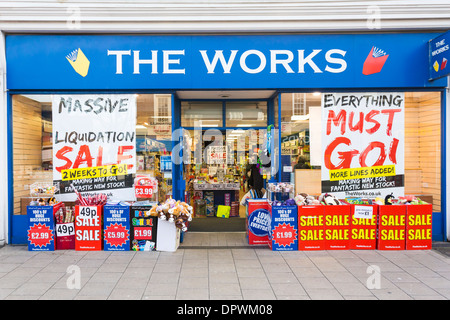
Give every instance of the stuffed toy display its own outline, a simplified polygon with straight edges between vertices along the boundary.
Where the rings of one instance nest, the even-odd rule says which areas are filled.
[[[187,231],[187,222],[192,221],[193,207],[189,205],[185,202],[177,201],[171,198],[166,200],[163,204],[156,206],[150,210],[151,214],[159,217],[159,219],[173,223],[175,223],[175,226],[183,231]]]
[[[305,193],[300,193],[296,195],[294,199],[296,204],[300,206],[307,205],[320,205],[320,201],[316,199],[312,196]]]
[[[321,194],[318,199],[320,203],[322,203],[326,205],[340,205],[342,204],[334,195],[327,193],[323,193],[325,194]]]

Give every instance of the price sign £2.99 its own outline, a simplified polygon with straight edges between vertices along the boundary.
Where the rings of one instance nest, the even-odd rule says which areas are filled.
[[[102,212],[102,206],[76,206],[75,209],[75,249],[82,251],[89,251],[102,250],[102,218],[101,220]]]

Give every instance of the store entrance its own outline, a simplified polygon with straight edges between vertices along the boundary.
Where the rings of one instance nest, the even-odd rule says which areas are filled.
[[[248,183],[250,164],[257,164],[257,158],[265,142],[268,123],[269,104],[267,100],[256,99],[254,100],[225,100],[219,101],[209,100],[181,101],[181,122],[186,150],[190,150],[189,161],[183,161],[182,168],[182,173],[185,184],[185,199],[194,209],[194,217],[189,226],[189,232],[244,232],[246,228],[245,220],[246,214],[246,206],[240,204],[241,200],[249,190]],[[271,177],[261,170],[262,177],[266,181]]]

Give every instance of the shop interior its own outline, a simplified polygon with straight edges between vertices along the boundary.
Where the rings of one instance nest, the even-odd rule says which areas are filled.
[[[181,108],[181,123],[190,155],[188,162],[183,163],[181,170],[182,179],[185,183],[184,200],[194,206],[194,219],[189,231],[243,231],[246,208],[238,203],[248,189],[246,176],[249,160],[263,150],[266,139],[264,132],[270,123],[281,124],[281,144],[279,149],[283,166],[291,169],[280,171],[280,177],[272,176],[270,170],[261,169],[265,182],[273,178],[294,183],[297,191],[319,196],[321,190],[320,177],[320,127],[321,92],[299,93],[284,93],[268,90],[264,91],[187,91],[175,92]],[[12,101],[13,137],[14,215],[24,215],[30,199],[30,189],[33,184],[42,181],[52,181],[52,138],[51,95],[14,95]],[[405,130],[405,193],[419,195],[425,200],[433,204],[433,211],[440,211],[441,190],[440,186],[441,114],[440,92],[406,92]],[[173,94],[137,94],[136,155],[137,174],[146,174],[158,179],[158,192],[152,200],[161,202],[174,195],[173,184],[175,169],[171,159],[172,152]],[[217,216],[218,205],[230,206],[230,219],[224,219]],[[223,137],[222,144],[216,144],[214,136]],[[196,228],[196,221],[205,220]]]

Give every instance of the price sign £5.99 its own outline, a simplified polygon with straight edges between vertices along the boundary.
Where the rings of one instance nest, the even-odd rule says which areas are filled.
[[[75,249],[81,251],[88,250],[86,251],[95,250],[102,250],[102,222],[101,218],[102,214],[102,206],[76,206],[75,211],[75,232],[76,236],[75,241]]]
[[[105,205],[103,214],[104,246],[104,251],[130,251],[130,207],[126,206],[116,205],[118,206],[110,205]]]

